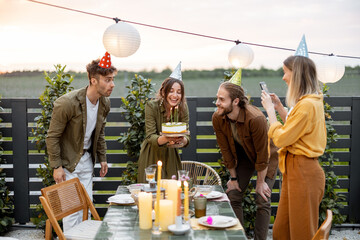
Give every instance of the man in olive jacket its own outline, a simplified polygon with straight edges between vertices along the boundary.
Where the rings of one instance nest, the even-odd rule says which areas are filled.
[[[218,90],[216,103],[217,109],[212,118],[213,127],[216,134],[216,138],[222,154],[224,164],[230,173],[231,177],[227,184],[227,188],[226,192],[236,215],[243,225],[243,215],[242,202],[244,197],[244,193],[254,172],[257,171],[256,192],[256,203],[257,207],[255,227],[255,239],[266,239],[271,215],[271,192],[275,181],[278,162],[277,148],[271,143],[271,155],[268,154],[268,135],[267,137],[268,125],[265,116],[257,107],[249,104],[242,87],[230,82],[226,82],[221,84]]]
[[[108,99],[114,87],[114,77],[117,71],[111,64],[106,68],[100,66],[103,61],[110,60],[110,55],[106,55],[100,60],[94,60],[87,65],[87,69],[89,81],[89,85],[81,89],[72,91],[58,98],[54,103],[54,107],[46,141],[50,165],[54,169],[53,176],[56,183],[78,177],[92,200],[92,176],[96,159],[101,164],[100,176],[103,177],[107,174],[108,168],[106,158],[106,145],[104,131],[107,116],[110,110],[110,100]],[[64,218],[63,221],[64,232],[65,232],[82,221],[82,211]]]

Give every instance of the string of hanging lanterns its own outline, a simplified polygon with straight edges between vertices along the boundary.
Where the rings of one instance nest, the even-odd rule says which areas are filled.
[[[136,28],[129,23],[171,31],[203,37],[232,42],[237,44],[231,48],[228,55],[228,59],[231,65],[236,68],[245,68],[251,64],[254,58],[254,53],[250,46],[250,45],[291,51],[296,51],[292,49],[278,47],[251,43],[240,42],[238,39],[237,41],[227,39],[189,32],[140,23],[123,20],[118,19],[69,8],[33,0],[28,0],[28,1],[45,5],[95,16],[114,20],[116,23],[108,27],[103,34],[103,43],[106,50],[111,54],[117,57],[127,57],[132,55],[139,49],[141,41],[140,35]],[[314,54],[323,55],[323,57],[315,62],[317,67],[318,77],[319,80],[324,83],[334,83],[341,79],[345,71],[345,67],[343,63],[339,58],[340,57],[360,59],[360,57],[328,54],[315,52],[308,52]]]

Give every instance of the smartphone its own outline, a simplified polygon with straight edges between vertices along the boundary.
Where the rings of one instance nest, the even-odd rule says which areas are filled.
[[[269,93],[269,91],[265,82],[259,82],[261,89],[264,90],[268,95]]]

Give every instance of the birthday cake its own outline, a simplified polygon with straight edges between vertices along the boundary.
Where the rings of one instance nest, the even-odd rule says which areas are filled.
[[[163,123],[162,126],[162,133],[171,134],[185,133],[187,130],[187,124],[184,122],[169,122],[167,123]]]

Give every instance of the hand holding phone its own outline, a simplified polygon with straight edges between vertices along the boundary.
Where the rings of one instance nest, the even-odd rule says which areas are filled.
[[[269,93],[269,91],[265,82],[259,82],[261,89],[264,90],[268,95]]]

